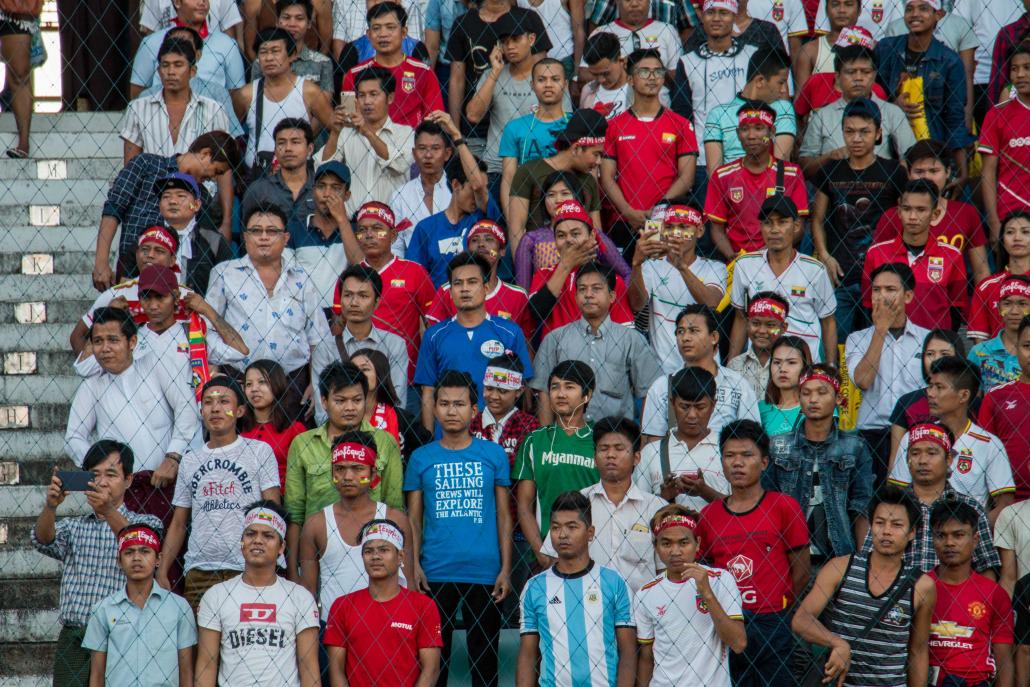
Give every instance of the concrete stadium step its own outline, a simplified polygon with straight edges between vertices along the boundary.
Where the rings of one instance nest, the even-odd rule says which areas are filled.
[[[81,380],[72,374],[62,376],[55,376],[47,378],[31,376],[8,376],[0,377],[0,398],[4,399],[6,404],[33,404],[38,402],[64,404],[70,403]]]
[[[32,466],[41,465],[52,466],[56,458],[64,459],[62,450],[64,430],[18,430],[4,432],[0,437],[0,464],[14,460],[22,473],[18,484],[40,484],[46,482],[38,481],[27,482],[25,474],[36,469]],[[49,466],[45,473],[49,476]]]
[[[5,376],[27,376],[32,375],[42,377],[58,376],[73,374],[74,354],[69,351],[60,351],[40,352],[39,348],[34,348],[24,344],[17,350],[0,354],[0,358],[3,362],[2,370]],[[51,343],[51,347],[59,346],[60,340]],[[67,348],[67,338],[62,345]],[[0,328],[0,337],[4,332]]]
[[[61,565],[58,561],[41,555],[32,548],[30,542],[27,538],[17,547],[10,546],[0,547],[0,567],[6,579],[28,580],[59,577],[61,573]],[[39,515],[37,511],[34,517]]]
[[[0,611],[0,643],[19,642],[52,642],[56,640],[60,629],[57,608],[45,609],[23,608],[25,609],[10,609]]]
[[[73,326],[71,323],[57,324],[48,323],[22,326],[18,327],[10,326],[0,328],[0,352],[17,351],[60,352],[70,352],[68,341]]]
[[[22,254],[40,252],[52,253],[81,251],[94,254],[98,228],[98,224],[75,227],[59,226],[29,226],[29,225],[0,228],[0,254]]]
[[[84,132],[120,132],[124,113],[119,111],[113,112],[64,112],[53,114],[46,114],[38,113],[33,115],[31,123],[31,132],[33,136],[37,134],[58,133],[78,135]],[[9,134],[17,131],[13,117],[0,117],[0,133]]]
[[[0,579],[0,610],[6,610],[18,608],[56,608],[58,604],[59,592],[57,584],[49,584],[60,582],[58,578],[40,578],[40,585],[26,584],[24,580],[12,579]],[[28,534],[26,530],[24,542],[29,542]]]
[[[31,159],[65,159],[107,157],[117,157],[123,154],[123,141],[115,131],[109,128],[106,132],[82,129],[76,132],[67,132],[48,130],[31,132],[29,153]],[[4,150],[17,146],[17,136],[13,133],[0,133],[0,149]]]
[[[91,275],[95,263],[94,254],[83,250],[71,250],[73,251],[28,252],[22,254],[10,253],[0,253],[0,274],[23,274],[40,277],[53,274],[76,275]]]
[[[95,157],[76,159],[50,159],[0,160],[0,179],[77,179],[107,181],[113,180],[123,166],[121,155],[113,157]]]
[[[87,205],[105,199],[111,184],[107,180],[40,180],[22,179],[20,180],[0,180],[0,195],[6,204],[21,203],[28,205],[47,205],[58,199],[62,204],[69,203]]]
[[[52,443],[38,446],[38,451],[47,450],[49,455],[25,456],[16,463],[0,455],[0,473],[4,477],[6,485],[17,486],[45,487],[51,482],[52,472],[55,467],[59,470],[74,470],[78,469],[74,463],[64,455],[60,448],[63,443],[63,435],[59,435]],[[54,446],[57,450],[49,450]]]
[[[0,687],[51,687],[52,683],[52,675],[38,675],[28,674],[26,675],[15,675],[11,677],[0,678]],[[52,664],[52,658],[55,644],[49,648],[50,663],[45,666],[48,670]],[[41,658],[40,667],[43,667],[43,662]]]
[[[8,203],[6,197],[0,195],[0,226],[22,226],[27,225],[44,227],[63,226],[67,227],[98,226],[101,218],[104,199],[103,195],[93,198],[85,204],[66,202],[59,196],[49,197],[48,201],[35,204],[17,203]]]
[[[38,674],[39,669],[52,667],[56,650],[56,642],[43,643],[35,642],[18,642],[7,644],[0,643],[0,654],[3,658],[0,662],[0,673],[5,676],[0,678],[0,687],[50,687],[52,678]]]
[[[35,301],[48,302],[59,299],[84,300],[94,300],[98,295],[92,284],[90,277],[86,274],[69,275],[65,274],[57,274],[41,276],[16,274],[10,275],[0,274],[0,293],[5,296],[4,300],[9,300],[12,295],[22,298],[28,297]]]
[[[96,292],[93,298],[51,300],[47,303],[31,292],[23,294],[10,294],[26,300],[11,301],[0,297],[0,325],[12,325],[75,323],[87,310],[95,300]]]
[[[25,486],[17,485],[0,488],[0,518],[6,519],[13,518],[30,518],[35,519],[40,513],[45,502],[46,490],[43,486]],[[58,509],[58,518],[86,514],[90,511],[84,494],[76,492],[69,494],[65,501]],[[0,576],[11,577],[8,573],[8,569],[0,563]],[[9,544],[0,548],[0,552],[18,550],[17,546],[13,547]],[[16,544],[31,548],[28,538]]]
[[[28,402],[22,402],[12,401],[5,398],[4,405],[0,406],[0,430],[4,430],[0,435],[14,434],[31,431],[57,432],[63,437],[66,427],[70,404],[70,400],[48,401],[34,399]]]

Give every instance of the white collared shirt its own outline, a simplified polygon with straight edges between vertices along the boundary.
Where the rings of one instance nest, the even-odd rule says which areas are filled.
[[[711,431],[692,449],[677,438],[675,430],[670,430],[668,447],[670,471],[673,474],[698,471],[702,473],[706,484],[719,493],[728,494],[730,489],[723,471],[717,432]],[[660,455],[661,440],[649,443],[641,452],[641,460],[634,471],[634,484],[643,491],[659,496],[664,479]],[[699,496],[681,494],[676,497],[676,502],[699,512],[709,503]]]
[[[81,465],[91,445],[99,438],[115,439],[131,446],[135,457],[134,470],[155,470],[162,462],[166,453],[173,452],[182,455],[200,431],[200,420],[196,402],[188,381],[180,374],[169,374],[163,365],[139,365],[135,362],[119,375],[105,372],[83,380],[72,401],[65,438],[65,452],[77,465]]]
[[[432,210],[428,209],[424,202],[425,193],[420,176],[405,183],[395,192],[390,200],[390,207],[394,211],[398,227],[404,224],[404,228],[397,232],[397,237],[392,246],[392,252],[396,257],[404,258],[415,227],[422,220],[445,209],[449,204],[451,197],[451,192],[446,180],[446,175],[442,175],[433,188],[432,203]]]
[[[212,99],[192,92],[181,122],[177,138],[173,142],[170,127],[170,118],[161,89],[152,94],[141,96],[131,101],[126,109],[120,138],[141,147],[143,152],[167,157],[185,153],[196,138],[202,134],[215,130],[228,131],[230,127],[228,116],[222,104]]]
[[[924,341],[930,331],[907,320],[901,336],[896,339],[889,333],[885,338],[877,372],[873,383],[868,389],[862,390],[862,398],[857,423],[857,429],[882,429],[890,426],[890,415],[901,396],[924,386],[922,352]],[[852,378],[857,367],[869,349],[874,331],[873,326],[848,335],[845,346],[845,363]]]
[[[650,527],[651,517],[667,503],[662,499],[644,491],[632,484],[620,504],[615,504],[610,500],[601,482],[579,490],[590,500],[592,523],[595,530],[594,538],[590,543],[590,558],[598,565],[615,569],[623,576],[632,592],[636,593],[642,586],[653,579],[660,564],[655,552]],[[557,556],[549,537],[546,536],[540,552],[553,557]]]
[[[719,366],[715,376],[716,390],[715,407],[708,426],[713,433],[718,434],[724,425],[733,420],[748,419],[761,423],[757,398],[750,383],[738,373],[724,366]],[[662,375],[655,380],[647,391],[642,416],[642,433],[652,436],[662,437],[669,429],[668,423],[669,401],[669,375]]]
[[[252,361],[265,358],[279,362],[287,373],[293,372],[310,361],[312,349],[331,337],[326,319],[320,307],[320,296],[306,272],[293,262],[284,260],[281,275],[270,296],[249,256],[216,264],[212,271],[206,299],[215,311],[237,330],[248,346],[250,353],[242,362],[245,366]]]
[[[196,229],[196,218],[194,217],[183,229],[176,230],[178,237],[178,248],[176,256],[176,261],[181,275],[185,275],[187,271],[187,262],[193,258],[192,249],[192,242],[193,234]]]
[[[414,129],[394,122],[388,117],[376,135],[387,145],[388,155],[385,160],[375,153],[367,139],[353,128],[344,128],[340,134],[336,150],[331,158],[345,163],[351,172],[350,197],[346,204],[346,210],[349,215],[355,213],[362,204],[372,201],[389,202],[395,192],[409,180],[411,167],[413,163]],[[316,167],[328,161],[323,147],[314,156]]]

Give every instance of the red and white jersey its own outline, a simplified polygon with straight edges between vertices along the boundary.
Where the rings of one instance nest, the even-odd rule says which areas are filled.
[[[969,337],[973,339],[984,340],[995,337],[1003,327],[1003,323],[998,307],[1001,284],[1011,273],[1007,270],[986,278],[979,283],[974,290],[966,315],[966,319]]]
[[[973,205],[955,200],[947,200],[947,205],[941,216],[931,223],[929,231],[930,240],[950,244],[964,253],[973,247],[986,246],[987,240],[979,213]],[[880,217],[873,234],[873,244],[893,239],[902,236],[903,228],[897,207],[891,207]]]
[[[497,286],[486,296],[485,309],[489,315],[511,320],[521,328],[527,341],[532,339],[534,326],[528,305],[529,300],[526,290],[498,279]],[[445,283],[437,290],[432,304],[426,316],[427,321],[432,325],[454,317],[457,311],[450,293],[450,283]]]
[[[1013,614],[1009,596],[997,583],[974,571],[966,581],[959,584],[949,584],[940,580],[935,569],[929,573],[936,583],[937,599],[932,616],[929,645],[929,665],[941,667],[942,674],[964,678],[967,684],[977,684],[991,680],[996,670],[991,650],[992,643],[1013,645]]]
[[[376,62],[374,57],[359,64],[348,71],[343,80],[343,91],[354,91],[356,77],[367,67],[373,65],[383,67],[391,72],[395,81],[394,97],[388,111],[389,117],[393,122],[414,128],[432,111],[445,109],[438,80],[431,67],[408,56],[397,67],[386,67]]]
[[[684,685],[703,685],[707,687],[730,687],[731,683],[728,662],[728,650],[717,634],[710,610],[698,591],[694,579],[674,583],[665,574],[640,588],[635,598],[634,611],[638,642],[653,644],[654,672],[650,683],[651,687],[680,687]],[[743,620],[741,594],[733,577],[728,571],[707,567],[709,586],[723,610],[731,619]]]
[[[997,186],[997,213],[999,219],[1016,210],[1030,211],[1030,176],[1026,171],[1030,166],[1030,107],[1017,98],[995,106],[988,111],[981,130],[978,148],[979,153],[998,157]]]

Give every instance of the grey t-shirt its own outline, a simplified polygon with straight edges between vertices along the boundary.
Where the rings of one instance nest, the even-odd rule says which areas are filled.
[[[811,115],[800,149],[800,157],[817,157],[844,146],[842,118],[846,103],[842,97],[835,101],[814,111]],[[900,159],[916,140],[905,113],[896,105],[884,101],[873,95],[871,98],[881,111],[883,140],[875,148],[876,155],[886,159]]]
[[[500,173],[502,169],[501,159],[498,152],[502,135],[505,125],[513,119],[531,113],[538,102],[531,88],[532,79],[529,74],[523,81],[513,78],[509,65],[505,65],[494,87],[493,96],[488,113],[489,125],[486,151],[483,157],[489,173]],[[477,93],[484,87],[491,73],[487,70],[481,76],[477,85]]]

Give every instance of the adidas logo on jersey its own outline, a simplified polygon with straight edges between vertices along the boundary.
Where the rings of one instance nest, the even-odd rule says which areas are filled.
[[[560,605],[562,602],[559,596],[555,594],[548,602],[549,605]]]

